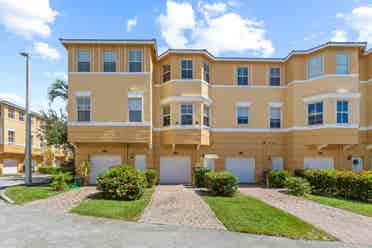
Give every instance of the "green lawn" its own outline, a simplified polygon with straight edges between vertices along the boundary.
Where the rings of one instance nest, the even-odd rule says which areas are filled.
[[[333,237],[292,215],[270,206],[257,199],[238,193],[233,197],[218,197],[206,195],[203,195],[203,199],[207,202],[218,218],[226,227],[230,231],[279,236],[295,239],[320,240],[336,240]]]
[[[359,214],[367,216],[372,217],[372,203],[360,202],[361,201],[348,200],[340,198],[329,197],[325,196],[313,195],[308,195],[307,198],[316,202],[334,207],[350,211]]]
[[[85,200],[78,206],[72,209],[71,212],[78,214],[98,217],[102,217],[125,220],[134,221],[138,220],[141,214],[145,208],[148,204],[154,191],[154,187],[150,189],[146,189],[144,193],[140,199],[132,201],[123,201],[102,199],[99,195]]]
[[[6,189],[5,194],[17,204],[23,204],[31,201],[48,198],[49,197],[57,194],[61,192],[59,192],[55,191],[52,187],[43,185],[44,186],[16,186]]]

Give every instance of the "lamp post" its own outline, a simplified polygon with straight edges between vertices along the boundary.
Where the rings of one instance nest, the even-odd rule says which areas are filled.
[[[24,57],[25,57],[26,61],[26,131],[25,158],[25,184],[28,185],[32,184],[32,170],[31,151],[32,147],[31,146],[31,115],[29,107],[29,93],[30,89],[29,80],[29,60],[30,54],[25,52],[20,53],[20,55]]]

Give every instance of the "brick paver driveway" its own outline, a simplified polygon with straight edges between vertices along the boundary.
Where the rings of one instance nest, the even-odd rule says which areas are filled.
[[[64,212],[68,212],[72,208],[76,206],[85,198],[92,194],[97,193],[96,187],[81,187],[81,188],[70,190],[64,193],[59,194],[55,196],[49,197],[50,198],[34,201],[24,205],[27,207],[37,208],[54,211]]]
[[[256,187],[245,187],[240,188],[240,192],[257,198],[275,207],[290,213],[323,230],[344,242],[360,244],[372,244],[372,218],[356,214],[350,212],[320,204],[303,198],[291,196],[281,193],[277,190],[273,189],[267,189]]]
[[[225,230],[225,228],[219,221],[209,207],[192,188],[188,188],[182,185],[160,185],[157,186],[152,199],[149,205],[145,210],[139,221],[145,223],[164,224],[190,226],[200,228],[204,228]]]

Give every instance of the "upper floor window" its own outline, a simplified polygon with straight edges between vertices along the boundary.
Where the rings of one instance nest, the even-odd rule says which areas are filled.
[[[104,72],[115,72],[116,70],[116,53],[113,51],[104,51],[103,55],[104,59],[104,62],[103,66]]]
[[[323,73],[323,56],[319,55],[314,57],[310,59],[309,58],[308,65],[308,77],[309,79],[314,77],[321,76]]]
[[[180,105],[181,111],[181,125],[192,125],[193,123],[193,104],[182,104]]]
[[[162,108],[162,116],[163,126],[170,126],[171,116],[170,109],[170,105],[164,105]]]
[[[203,66],[203,80],[209,83],[210,81],[210,65],[208,63],[204,63]]]
[[[316,125],[323,124],[323,102],[317,102],[319,103],[314,103],[308,104],[308,124],[311,125]]]
[[[164,65],[162,67],[163,72],[162,73],[163,76],[162,81],[163,83],[169,81],[171,78],[171,66],[168,64]]]
[[[140,50],[129,50],[129,56],[128,60],[129,68],[129,72],[142,72],[142,51]]]
[[[275,68],[270,68],[270,85],[273,86],[280,86],[280,68],[274,67]]]
[[[340,124],[345,124],[349,123],[349,105],[348,101],[337,101],[336,112],[337,123]]]
[[[246,67],[240,67],[238,68],[237,69],[237,84],[240,85],[248,85],[248,68]]]
[[[90,70],[90,54],[89,50],[78,50],[78,72],[89,72]]]
[[[13,130],[8,130],[8,144],[14,144],[15,142],[15,131]]]
[[[25,113],[22,111],[20,111],[19,114],[19,119],[20,121],[24,121],[24,117]]]
[[[193,64],[192,60],[188,59],[183,59],[181,62],[181,78],[184,79],[193,79]]]
[[[77,111],[77,121],[91,121],[91,100],[90,96],[78,96],[76,97]]]
[[[129,97],[128,100],[128,106],[129,118],[129,122],[142,122],[142,97]]]
[[[349,55],[344,53],[337,53],[336,56],[336,74],[348,74],[349,72]]]
[[[9,106],[8,109],[8,118],[10,119],[14,119],[15,117],[15,111],[13,107]]]
[[[249,122],[249,107],[247,106],[238,106],[236,111],[237,123],[238,124],[248,124]]]
[[[270,107],[270,114],[269,112],[270,118],[270,128],[280,128],[281,126],[281,108],[279,107]]]
[[[204,105],[203,108],[203,124],[204,126],[208,126],[209,128],[210,124],[210,107],[206,105]]]

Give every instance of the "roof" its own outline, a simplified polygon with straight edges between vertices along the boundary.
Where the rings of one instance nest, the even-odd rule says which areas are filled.
[[[3,104],[14,107],[15,108],[19,109],[23,111],[26,111],[25,107],[19,105],[3,99],[0,99],[0,104]],[[31,114],[36,116],[40,117],[40,114],[34,111],[31,111]]]

